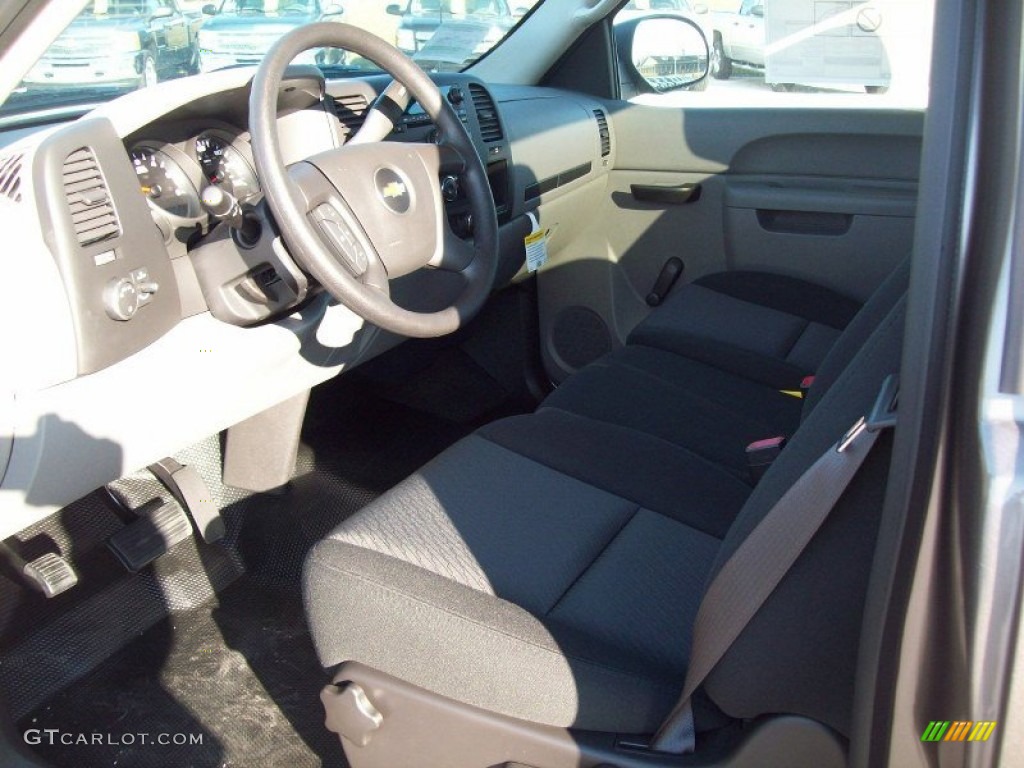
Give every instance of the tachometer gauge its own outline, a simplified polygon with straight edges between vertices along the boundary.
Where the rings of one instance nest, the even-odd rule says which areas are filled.
[[[159,149],[144,145],[138,145],[132,149],[130,154],[141,190],[156,206],[173,215],[185,218],[194,218],[200,216],[202,212],[201,203],[198,192],[186,173],[169,154]]]
[[[259,193],[260,188],[256,175],[240,151],[231,145],[230,141],[216,134],[205,134],[198,137],[195,144],[196,154],[204,175],[209,182],[220,187],[240,201],[245,201]]]

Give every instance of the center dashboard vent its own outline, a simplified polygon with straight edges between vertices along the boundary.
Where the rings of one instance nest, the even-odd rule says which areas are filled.
[[[483,141],[487,143],[503,140],[503,134],[497,110],[492,98],[484,87],[476,83],[470,83],[469,88],[470,97],[473,103]]]
[[[353,94],[334,98],[334,107],[336,116],[342,125],[346,140],[356,133],[365,121],[368,108],[367,98],[362,94]]]
[[[20,202],[22,198],[20,189],[23,157],[21,153],[0,158],[0,195],[16,202]]]
[[[597,122],[601,148],[601,157],[607,157],[611,151],[611,137],[606,116],[603,110],[595,109],[593,114]]]
[[[68,155],[63,166],[63,184],[76,237],[80,247],[117,237],[121,231],[119,222],[111,201],[109,191],[93,152],[84,146]]]

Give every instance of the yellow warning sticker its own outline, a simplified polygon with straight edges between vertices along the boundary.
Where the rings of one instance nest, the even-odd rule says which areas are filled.
[[[531,273],[537,270],[547,261],[547,232],[541,228],[525,236],[524,240],[527,268]]]

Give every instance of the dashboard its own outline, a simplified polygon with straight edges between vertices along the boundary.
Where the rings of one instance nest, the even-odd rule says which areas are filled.
[[[326,295],[291,257],[265,204],[247,129],[251,69],[232,69],[171,81],[125,95],[72,122],[45,128],[0,145],[0,224],[9,242],[9,269],[29,290],[14,290],[0,306],[0,324],[20,331],[0,337],[0,355],[11,363],[0,405],[0,537],[10,535],[97,487],[262,412],[403,341],[371,325]],[[526,274],[524,240],[541,218],[549,231],[587,226],[588,189],[603,189],[614,160],[613,130],[606,106],[584,95],[541,88],[494,86],[466,74],[438,74],[435,81],[467,129],[487,171],[501,232],[497,288]],[[326,81],[315,67],[289,68],[278,95],[278,133],[286,164],[344,145],[361,126],[373,101],[391,82],[386,76]],[[448,306],[464,287],[459,273],[426,269],[389,281],[391,299],[408,309],[431,312]],[[471,238],[474,224],[457,175],[437,179],[452,232]],[[436,142],[437,131],[423,111],[412,103],[385,141]],[[223,201],[235,201],[246,220],[257,224],[248,243],[225,220]]]

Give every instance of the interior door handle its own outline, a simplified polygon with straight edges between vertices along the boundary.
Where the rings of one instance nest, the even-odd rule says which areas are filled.
[[[660,185],[630,184],[631,196],[640,201],[663,204],[678,205],[696,202],[700,197],[702,186],[698,183],[686,183],[679,185]]]

